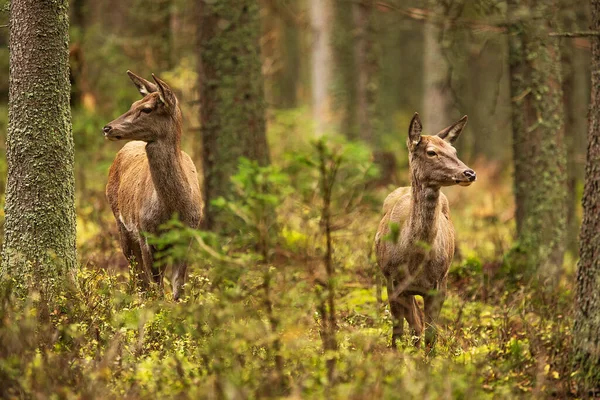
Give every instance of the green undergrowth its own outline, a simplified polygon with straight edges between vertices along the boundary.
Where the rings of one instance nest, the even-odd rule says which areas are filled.
[[[4,282],[0,296],[0,398],[8,398],[208,398],[331,398],[348,399],[399,398],[563,398],[572,392],[569,357],[571,295],[568,275],[553,292],[539,291],[532,286],[509,282],[502,272],[502,255],[510,246],[512,224],[506,216],[508,185],[497,183],[502,177],[492,168],[478,169],[478,183],[472,187],[447,191],[457,231],[458,249],[449,276],[449,296],[442,310],[438,340],[431,355],[411,346],[408,336],[397,351],[390,349],[391,321],[384,281],[376,266],[373,245],[383,199],[390,189],[370,187],[377,174],[369,149],[356,143],[318,143],[281,156],[275,166],[262,167],[248,160],[240,160],[240,171],[233,179],[235,198],[214,201],[234,229],[227,235],[191,230],[172,220],[164,236],[150,238],[161,251],[164,262],[184,256],[189,257],[189,274],[182,302],[171,302],[167,281],[165,293],[141,291],[129,270],[96,266],[98,248],[80,247],[82,263],[63,292],[50,295],[33,288],[27,298],[17,298],[11,289],[11,282]],[[330,182],[331,270],[327,270],[327,244],[323,214],[325,183]],[[335,318],[334,340],[326,347],[328,317]],[[114,241],[103,241],[104,253],[118,253]],[[335,309],[331,314],[330,293]]]

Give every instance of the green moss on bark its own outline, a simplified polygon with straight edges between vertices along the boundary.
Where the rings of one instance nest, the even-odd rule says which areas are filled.
[[[592,77],[592,91],[589,118],[587,157],[585,175],[585,184],[583,198],[583,219],[580,234],[579,254],[580,258],[578,265],[575,314],[575,322],[573,332],[573,343],[576,366],[579,370],[577,376],[581,397],[590,396],[588,391],[595,391],[596,395],[600,389],[600,237],[600,38],[592,37],[592,59],[591,63]],[[592,30],[600,30],[600,0],[592,0]]]
[[[512,270],[530,277],[539,272],[542,280],[555,282],[559,275],[563,259],[566,224],[566,152],[564,142],[563,111],[560,60],[557,39],[549,37],[549,24],[546,18],[537,17],[551,15],[550,3],[539,0],[510,0],[509,5],[509,54],[511,82],[514,164],[514,188],[516,204],[517,243],[508,260]]]
[[[209,203],[220,196],[229,197],[231,193],[230,177],[237,171],[239,156],[255,160],[264,165],[270,161],[265,129],[265,107],[259,43],[260,28],[258,2],[249,0],[218,0],[204,1],[200,0],[199,5],[200,10],[199,71],[201,98],[201,131],[203,150],[204,197],[208,227],[218,226],[218,219]]]
[[[5,278],[14,278],[19,284],[51,286],[62,282],[68,271],[76,266],[75,239],[74,176],[73,167],[74,159],[69,100],[70,92],[68,56],[68,0],[43,1],[33,0],[12,0],[10,10],[10,80],[9,125],[7,139],[7,155],[8,173],[5,212],[6,216],[1,275]]]

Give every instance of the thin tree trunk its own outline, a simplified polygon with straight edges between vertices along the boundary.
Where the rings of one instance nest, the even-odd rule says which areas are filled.
[[[363,0],[353,5],[354,24],[356,29],[356,36],[355,40],[354,53],[357,76],[356,85],[356,112],[358,121],[359,133],[359,137],[363,140],[368,143],[374,144],[375,136],[374,128],[375,123],[376,95],[377,84],[375,81],[377,75],[378,69],[377,57],[374,46],[374,28],[373,24],[374,14],[374,6],[375,4],[373,0]]]
[[[580,383],[580,391],[581,397],[595,397],[588,395],[589,391],[596,391],[596,397],[600,387],[600,296],[600,233],[600,84],[600,38],[592,36],[591,87],[591,103],[589,111],[588,143],[583,200],[583,220],[581,226],[579,252],[580,259],[578,264],[575,315],[575,322],[573,332],[574,359],[579,370],[578,378]],[[592,30],[600,30],[600,0],[591,0],[592,10]]]
[[[584,157],[587,127],[586,117],[589,97],[584,95],[589,93],[589,52],[583,49],[577,48],[575,40],[571,39],[562,39],[561,46],[563,73],[563,85],[565,112],[565,126],[569,128],[565,132],[565,140],[567,148],[567,171],[568,175],[567,184],[567,249],[574,255],[578,250],[578,235],[581,222],[577,214],[579,193],[578,189],[583,183],[585,164],[581,161]],[[585,30],[589,25],[585,4],[579,3],[574,5],[566,1],[562,5],[563,22],[561,31],[569,32]]]
[[[208,2],[200,0],[198,3],[200,15],[199,48],[199,81],[201,105],[201,128],[203,163],[204,187],[203,191],[207,228],[223,228],[224,221],[219,220],[210,202],[222,196],[228,199],[232,194],[230,177],[237,172],[239,158],[244,157],[255,160],[264,165],[269,163],[269,151],[266,137],[265,116],[265,107],[259,45],[260,28],[259,21],[259,8],[256,2],[251,0],[218,1]]]
[[[311,61],[312,67],[312,99],[313,117],[315,125],[315,136],[321,136],[327,129],[331,118],[330,111],[330,97],[329,95],[331,82],[332,62],[331,37],[330,33],[331,19],[331,5],[330,0],[310,0],[310,19],[313,37],[312,42],[312,57]]]
[[[550,283],[558,281],[563,259],[566,224],[566,156],[562,118],[563,112],[560,59],[557,39],[549,37],[549,22],[532,15],[550,15],[550,9],[546,1],[530,0],[526,1],[510,0],[508,12],[509,29],[509,52],[511,83],[514,165],[514,183],[517,230],[517,244],[513,250],[510,261],[513,271],[533,277],[535,272],[540,272],[541,280]],[[525,12],[530,12],[528,19],[522,19]],[[518,14],[520,22],[512,22]]]
[[[69,67],[68,63],[69,47],[68,1],[12,0],[10,10],[10,80],[9,125],[7,141],[8,178],[5,210],[6,218],[1,275],[5,278],[13,278],[22,284],[31,283],[44,292],[44,288],[52,290],[63,282],[66,275],[76,266],[74,188],[74,165],[73,139],[71,129]]]
[[[452,120],[452,113],[454,102],[451,90],[451,81],[450,70],[447,59],[442,47],[445,33],[445,27],[440,25],[440,21],[429,19],[424,26],[424,60],[423,64],[424,72],[423,122],[425,127],[434,133],[448,125],[449,121]],[[437,2],[430,1],[430,11],[435,15],[445,15],[443,7],[436,5]]]

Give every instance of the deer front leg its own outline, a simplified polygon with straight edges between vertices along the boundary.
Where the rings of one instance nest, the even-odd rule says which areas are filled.
[[[153,282],[159,285],[159,290],[163,291],[162,290],[162,274],[160,270],[154,265],[154,251],[151,245],[148,244],[146,240],[142,239],[140,247],[141,247],[142,256],[144,267],[144,271],[146,275],[149,282]]]
[[[148,275],[145,271],[144,263],[139,241],[133,238],[122,223],[118,221],[119,232],[121,248],[130,265],[134,267],[133,269],[140,286],[143,290],[147,290],[151,282]]]
[[[446,283],[444,282],[436,292],[424,296],[424,306],[426,327],[425,338],[426,347],[428,352],[432,350],[437,339],[437,327],[436,325],[441,309],[446,297]]]
[[[172,271],[172,276],[171,280],[173,292],[173,298],[176,302],[180,298],[183,293],[183,286],[185,282],[187,266],[187,262],[180,262],[182,261],[174,263]]]
[[[411,329],[412,336],[415,338],[413,344],[419,349],[421,341],[420,341],[423,329],[423,316],[422,312],[417,303],[414,295],[403,295],[400,300],[401,304],[405,309],[404,314],[406,318]]]
[[[404,309],[401,305],[398,300],[398,296],[395,295],[394,286],[392,278],[387,278],[387,287],[388,299],[390,307],[390,311],[392,316],[392,321],[393,325],[392,329],[391,348],[396,349],[398,344],[395,342],[403,337],[404,317],[405,319]]]

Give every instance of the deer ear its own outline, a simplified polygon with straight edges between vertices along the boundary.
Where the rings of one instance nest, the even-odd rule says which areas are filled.
[[[168,85],[168,84],[159,78],[152,74],[152,76],[158,87],[158,92],[161,100],[164,104],[170,108],[173,108],[176,104],[176,98],[172,90]]]
[[[465,114],[461,119],[438,133],[437,136],[450,143],[454,143],[457,139],[466,125],[468,118]]]
[[[420,143],[421,139],[422,128],[422,124],[418,113],[415,113],[410,123],[408,136],[409,142],[409,146],[412,150],[412,148]]]
[[[158,90],[157,86],[154,83],[150,82],[128,70],[127,69],[127,74],[135,85],[142,96],[145,96]]]

